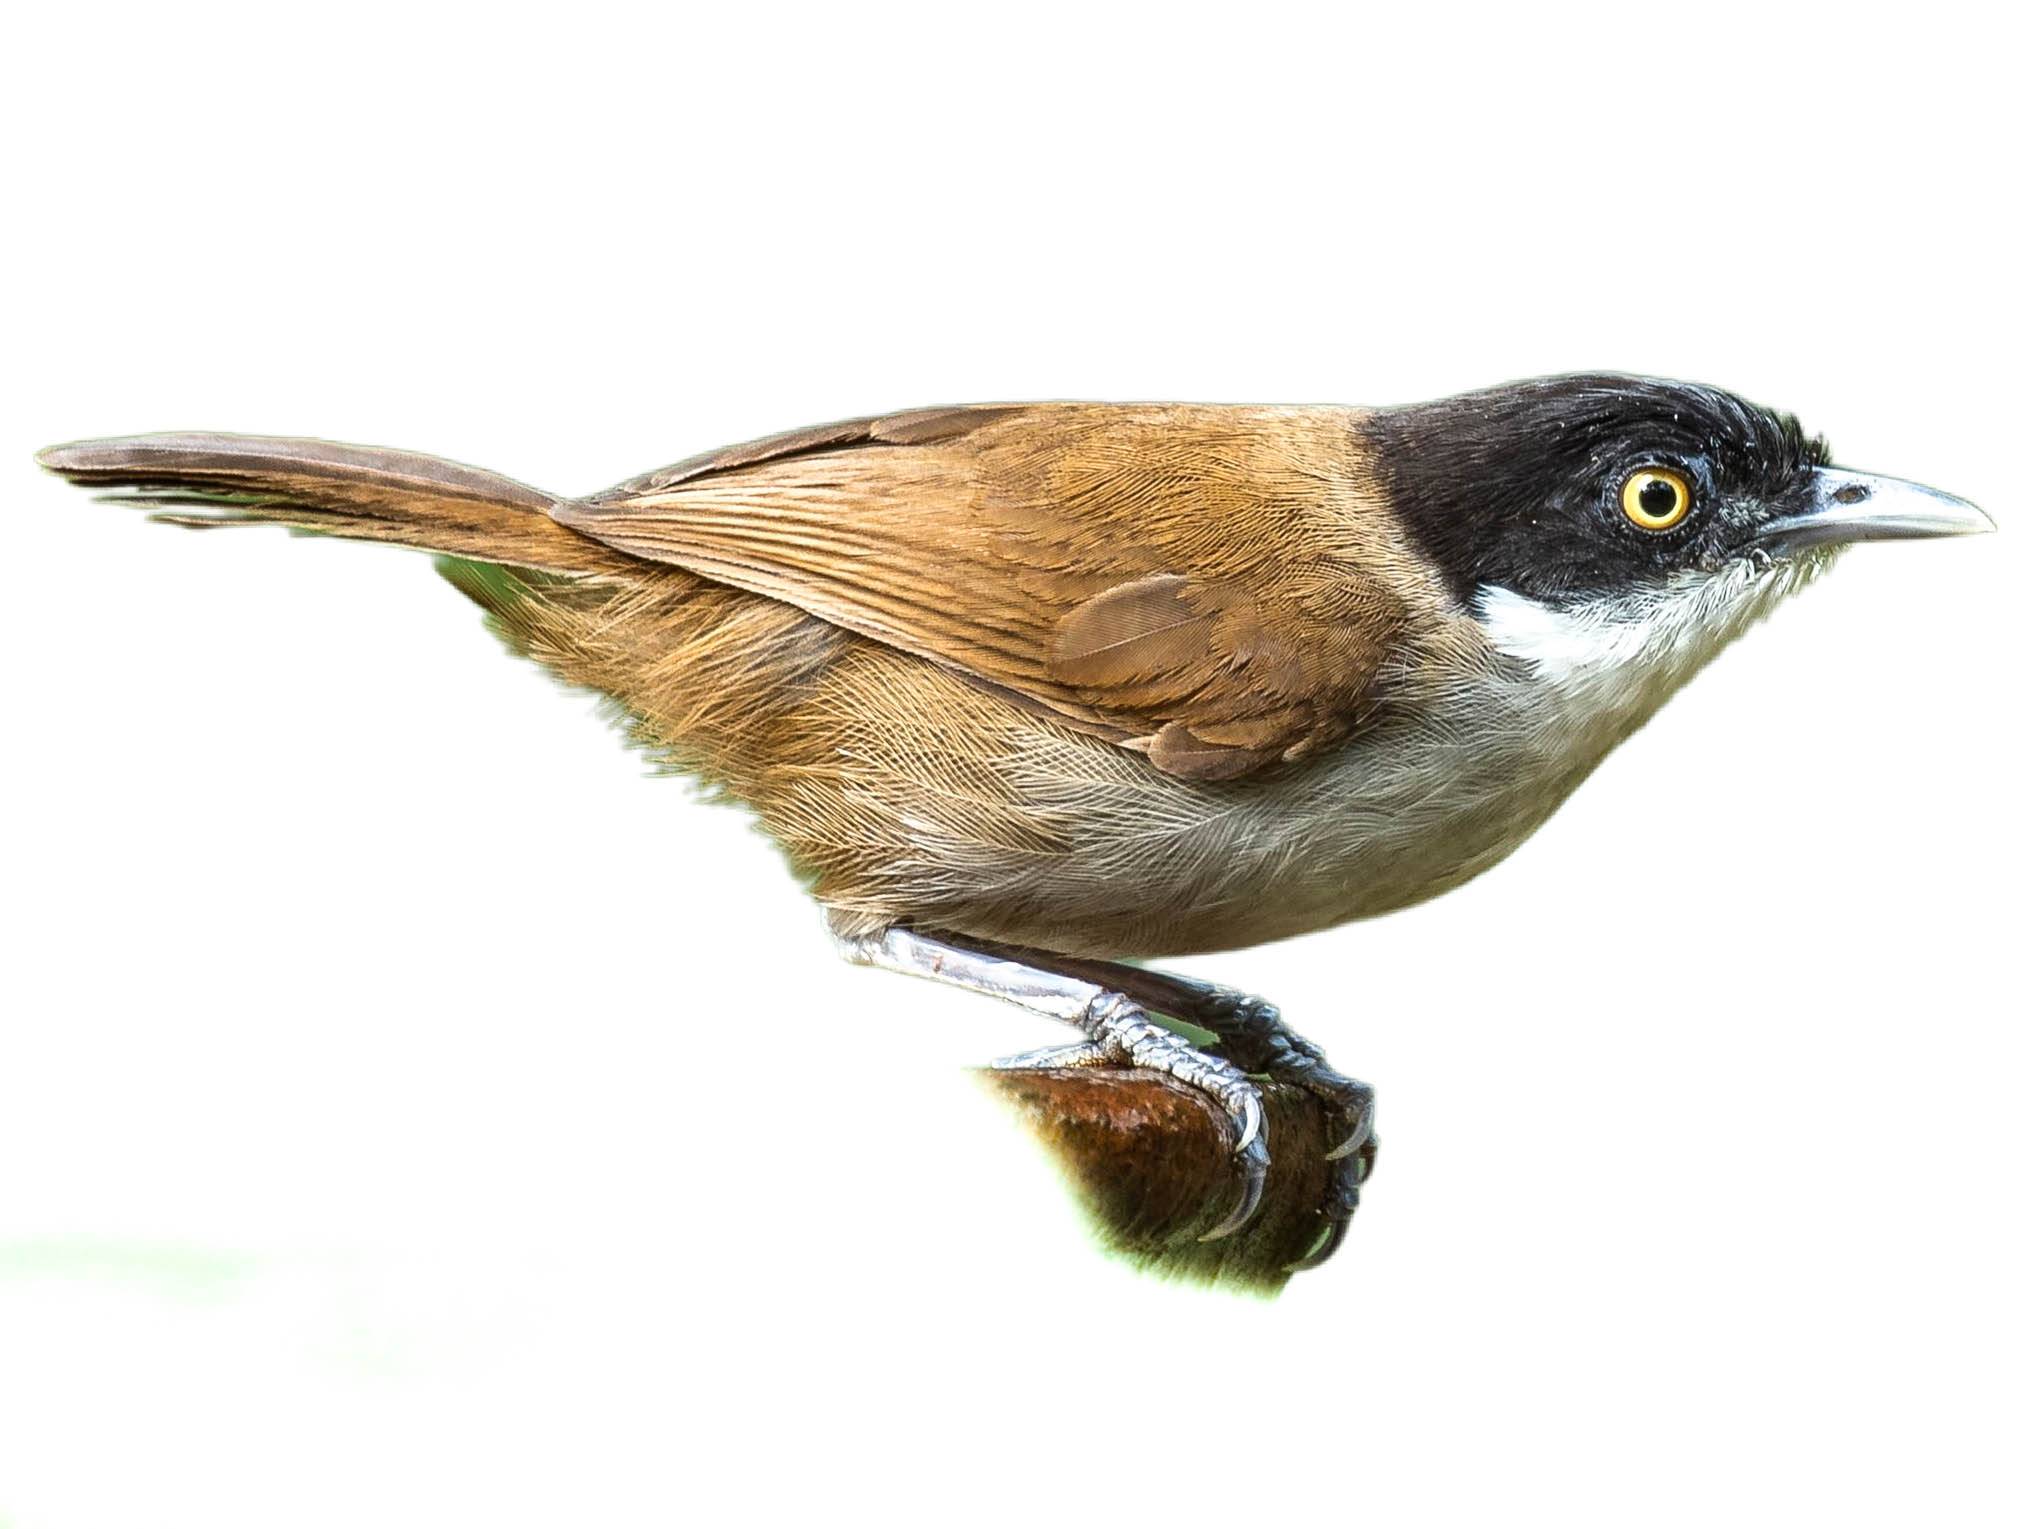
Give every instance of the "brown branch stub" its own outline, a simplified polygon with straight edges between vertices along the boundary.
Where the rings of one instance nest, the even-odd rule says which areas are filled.
[[[1165,1074],[1130,1068],[987,1069],[981,1076],[1055,1156],[1108,1247],[1162,1273],[1229,1283],[1272,1293],[1286,1283],[1286,1266],[1310,1251],[1324,1226],[1319,1214],[1334,1172],[1325,1158],[1330,1128],[1319,1101],[1302,1089],[1275,1083],[1262,1084],[1270,1161],[1260,1213],[1246,1227],[1216,1242],[1199,1242],[1235,1205],[1241,1183],[1231,1151],[1231,1126],[1215,1102]]]

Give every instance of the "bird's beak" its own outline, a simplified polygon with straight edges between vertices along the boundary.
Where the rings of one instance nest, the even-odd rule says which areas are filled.
[[[1756,543],[1772,550],[1786,551],[1853,542],[1962,535],[1995,531],[1995,523],[1987,514],[1966,500],[1913,482],[1840,469],[1814,469],[1815,501],[1811,510],[1771,522],[1755,531]]]

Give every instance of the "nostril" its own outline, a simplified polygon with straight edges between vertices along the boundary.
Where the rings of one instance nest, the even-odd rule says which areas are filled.
[[[1832,497],[1834,504],[1851,505],[1859,503],[1870,497],[1871,490],[1867,485],[1860,483],[1848,483],[1836,490]]]

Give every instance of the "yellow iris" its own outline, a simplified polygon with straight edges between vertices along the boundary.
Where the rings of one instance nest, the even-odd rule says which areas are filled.
[[[1622,508],[1628,519],[1642,529],[1653,531],[1667,530],[1682,521],[1690,511],[1692,499],[1690,483],[1681,473],[1660,466],[1637,470],[1625,480],[1621,493]]]

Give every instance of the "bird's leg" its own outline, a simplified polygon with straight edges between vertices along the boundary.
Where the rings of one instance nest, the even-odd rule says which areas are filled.
[[[1215,1034],[1218,1043],[1209,1049],[1243,1071],[1293,1083],[1316,1095],[1339,1130],[1326,1155],[1339,1165],[1321,1211],[1326,1228],[1313,1248],[1292,1269],[1317,1267],[1336,1253],[1359,1203],[1360,1186],[1370,1174],[1377,1149],[1373,1128],[1374,1090],[1330,1067],[1322,1049],[1289,1027],[1272,1004],[1256,996],[1200,980],[1114,962],[1062,956],[1055,953],[961,939],[969,947],[1123,993],[1147,1009],[1160,1012]]]
[[[1242,1179],[1241,1195],[1232,1212],[1203,1236],[1204,1241],[1223,1237],[1245,1225],[1257,1211],[1268,1165],[1260,1090],[1239,1066],[1197,1048],[1184,1037],[1154,1022],[1133,998],[1111,986],[1039,966],[1003,953],[978,950],[895,926],[875,934],[847,935],[832,929],[841,953],[852,962],[923,977],[1005,1000],[1076,1027],[1086,1037],[1083,1042],[1006,1059],[999,1066],[1084,1065],[1129,1065],[1164,1072],[1215,1100],[1229,1118]]]

